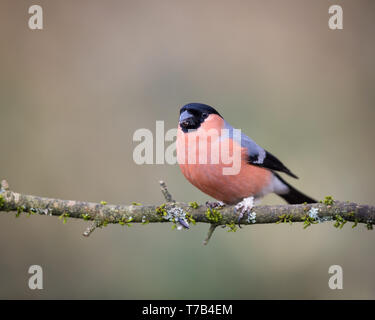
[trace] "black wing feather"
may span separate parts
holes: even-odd
[[[298,179],[298,177],[289,170],[283,163],[270,153],[266,151],[265,152],[265,156],[263,160],[264,161],[259,161],[258,156],[259,155],[249,155],[248,159],[248,163],[257,166],[272,170],[279,171],[285,173],[294,178]]]

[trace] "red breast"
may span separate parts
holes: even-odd
[[[266,188],[270,185],[272,178],[272,173],[268,170],[248,164],[247,159],[248,153],[247,149],[241,147],[239,143],[230,138],[222,136],[222,130],[224,127],[224,120],[216,114],[210,114],[196,131],[184,133],[179,126],[176,145],[177,151],[177,158],[182,172],[186,178],[195,186],[203,192],[218,200],[222,201],[228,204],[233,204],[238,202],[247,197],[261,195]],[[222,150],[229,150],[229,155],[233,156],[237,154],[241,154],[241,165],[237,174],[223,174],[223,169],[232,167],[233,163],[227,163],[220,155]],[[203,162],[199,160],[206,160],[206,163]],[[216,130],[216,134],[212,133]]]

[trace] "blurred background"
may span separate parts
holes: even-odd
[[[164,179],[175,199],[202,203],[210,199],[187,182],[176,165],[136,165],[133,161],[133,132],[141,127],[155,132],[155,120],[164,120],[166,130],[176,127],[179,108],[187,102],[203,102],[216,107],[229,123],[242,130],[283,161],[301,179],[290,181],[298,188],[319,200],[330,194],[336,199],[374,205],[374,161],[375,1],[344,1],[259,0],[253,1],[92,1],[54,0],[23,1],[1,0],[0,5],[0,34],[2,42],[0,53],[0,178],[6,178],[14,191],[56,198],[127,204],[136,201],[145,204],[160,204],[164,201],[157,181]],[[188,231],[171,231],[171,224],[124,227],[113,225],[97,230],[88,239],[81,236],[88,222],[70,219],[65,225],[55,217],[32,216],[15,219],[13,213],[0,213],[0,298],[43,299],[55,298],[171,299],[375,299],[374,231],[370,232],[362,225],[354,229],[348,224],[338,231],[329,222],[303,230],[302,224],[284,225],[258,225],[246,227],[235,233],[217,230],[207,248],[201,245],[209,225],[199,224]],[[44,30],[35,32],[28,28],[28,7],[34,4],[42,5],[44,15]],[[32,291],[27,287],[28,267],[33,264],[41,265],[44,272],[44,289]],[[328,29],[328,7],[339,3],[344,11],[344,30]],[[344,290],[330,290],[328,268],[332,265],[341,265],[344,272]],[[278,196],[267,196],[262,204],[284,203]]]

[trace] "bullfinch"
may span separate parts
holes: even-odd
[[[211,106],[199,103],[189,103],[181,108],[179,120],[176,144],[177,159],[181,170],[186,179],[203,192],[219,201],[217,205],[235,204],[239,214],[239,222],[245,212],[249,212],[253,206],[253,201],[259,199],[272,192],[277,194],[291,204],[310,203],[316,203],[316,201],[297,190],[288,183],[278,173],[284,173],[292,177],[297,178],[283,163],[239,130],[235,129]],[[229,170],[238,159],[238,170]],[[227,150],[226,160],[221,155],[225,154],[224,150]],[[228,160],[232,159],[232,163]]]

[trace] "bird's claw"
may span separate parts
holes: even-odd
[[[243,217],[245,213],[250,213],[252,209],[254,206],[254,197],[250,196],[252,197],[245,198],[235,206],[236,213],[237,211],[238,213],[238,226],[241,228],[240,222]]]

